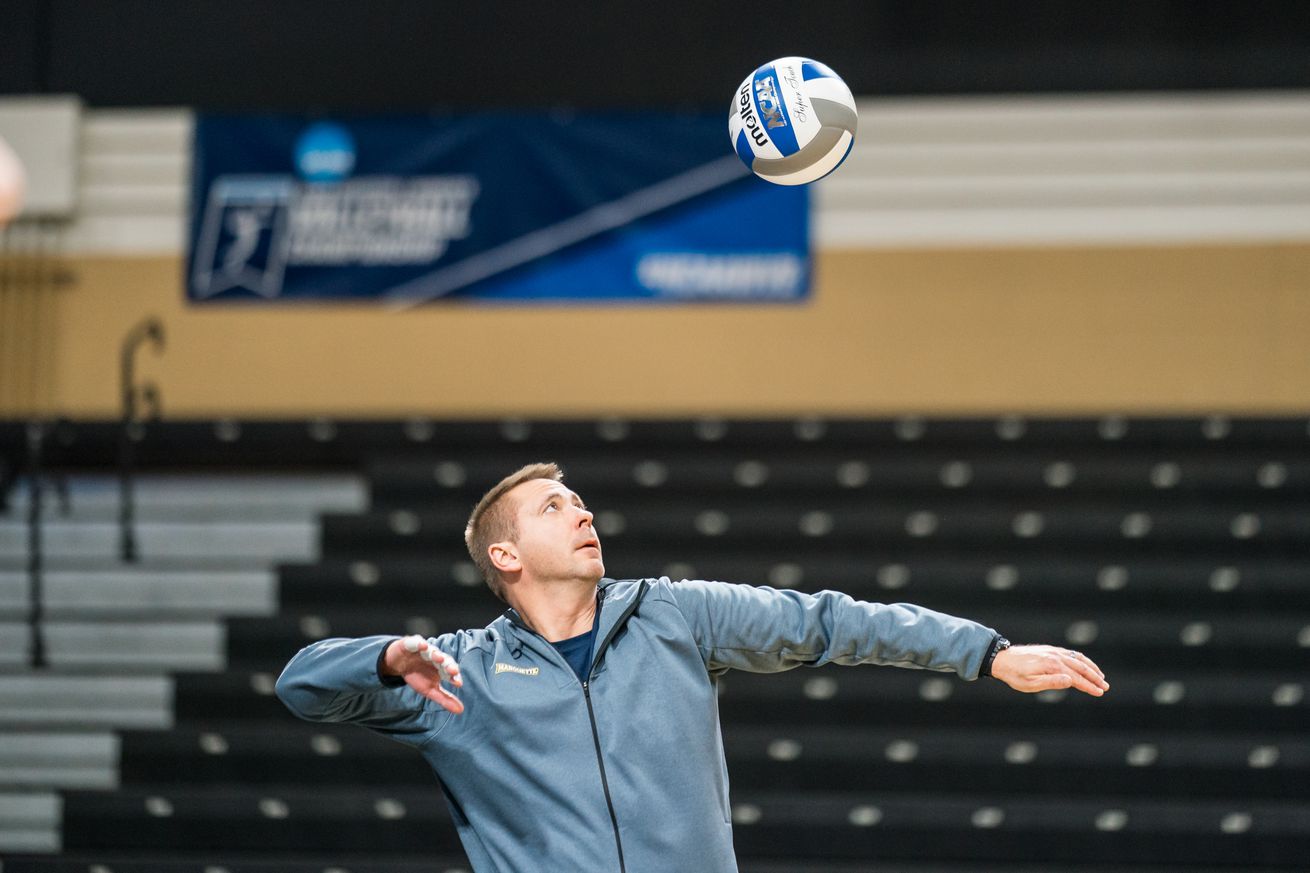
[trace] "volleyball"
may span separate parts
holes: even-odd
[[[731,101],[728,131],[736,153],[751,171],[764,180],[781,185],[801,185],[817,181],[835,170],[849,154],[857,128],[857,112],[850,88],[829,66],[803,57],[783,57],[760,66],[744,79]]]

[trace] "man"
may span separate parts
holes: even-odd
[[[906,604],[871,605],[830,590],[816,595],[715,582],[605,579],[601,547],[590,513],[554,464],[533,464],[513,473],[488,492],[473,510],[464,539],[491,589],[512,608],[485,628],[452,632],[432,639],[382,637],[324,640],[297,653],[278,680],[278,696],[301,719],[359,723],[419,749],[438,776],[466,851],[476,873],[599,873],[728,873],[735,870],[727,777],[718,716],[716,682],[730,668],[766,673],[822,664],[883,664],[955,672],[966,680],[989,674],[1021,692],[1072,687],[1098,697],[1109,688],[1100,669],[1082,654],[1048,646],[1014,646],[979,624]]]

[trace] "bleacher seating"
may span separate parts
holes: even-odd
[[[995,682],[892,669],[823,667],[767,676],[730,673],[720,685],[738,853],[744,873],[887,871],[906,873],[1305,869],[1310,847],[1310,426],[1305,419],[1194,418],[798,420],[794,421],[196,422],[156,425],[137,446],[161,493],[181,481],[193,513],[143,514],[144,564],[126,569],[112,561],[112,525],[95,513],[52,521],[51,547],[67,550],[46,575],[53,674],[37,675],[23,667],[23,536],[17,499],[0,525],[0,651],[0,811],[43,779],[45,799],[22,814],[60,818],[62,854],[11,856],[4,872],[460,871],[463,856],[432,774],[413,752],[360,730],[296,722],[272,695],[273,679],[295,650],[321,636],[437,631],[485,624],[503,608],[480,583],[459,536],[470,507],[484,489],[522,462],[553,458],[596,513],[610,575],[713,578],[803,589],[836,588],[867,600],[906,600],[991,623],[1014,640],[1074,645],[1095,657],[1113,686],[1102,700],[1062,691],[1020,696]],[[368,494],[305,502],[292,520],[255,484],[212,523],[263,527],[264,535],[191,533],[193,558],[174,552],[176,527],[208,525],[200,506],[219,482],[291,482],[287,475],[346,476],[362,471]],[[53,461],[81,478],[109,467],[112,427],[78,424]],[[141,649],[78,646],[97,623],[138,632],[165,619],[185,632]],[[71,733],[53,739],[10,741],[44,724]],[[223,550],[244,540],[248,556],[223,566]],[[266,533],[310,523],[310,536]],[[18,446],[0,426],[0,453]],[[58,759],[39,773],[23,761]]]

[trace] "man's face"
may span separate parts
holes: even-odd
[[[559,482],[543,479],[521,483],[505,496],[515,502],[517,536],[515,544],[520,564],[527,577],[540,581],[588,581],[593,585],[605,574],[598,535],[592,525],[592,514],[576,494]]]

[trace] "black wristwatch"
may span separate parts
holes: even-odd
[[[998,634],[993,640],[983,660],[979,675],[981,677],[988,677],[992,675],[992,665],[995,658],[999,652],[1011,647],[1011,642],[1006,638]]]

